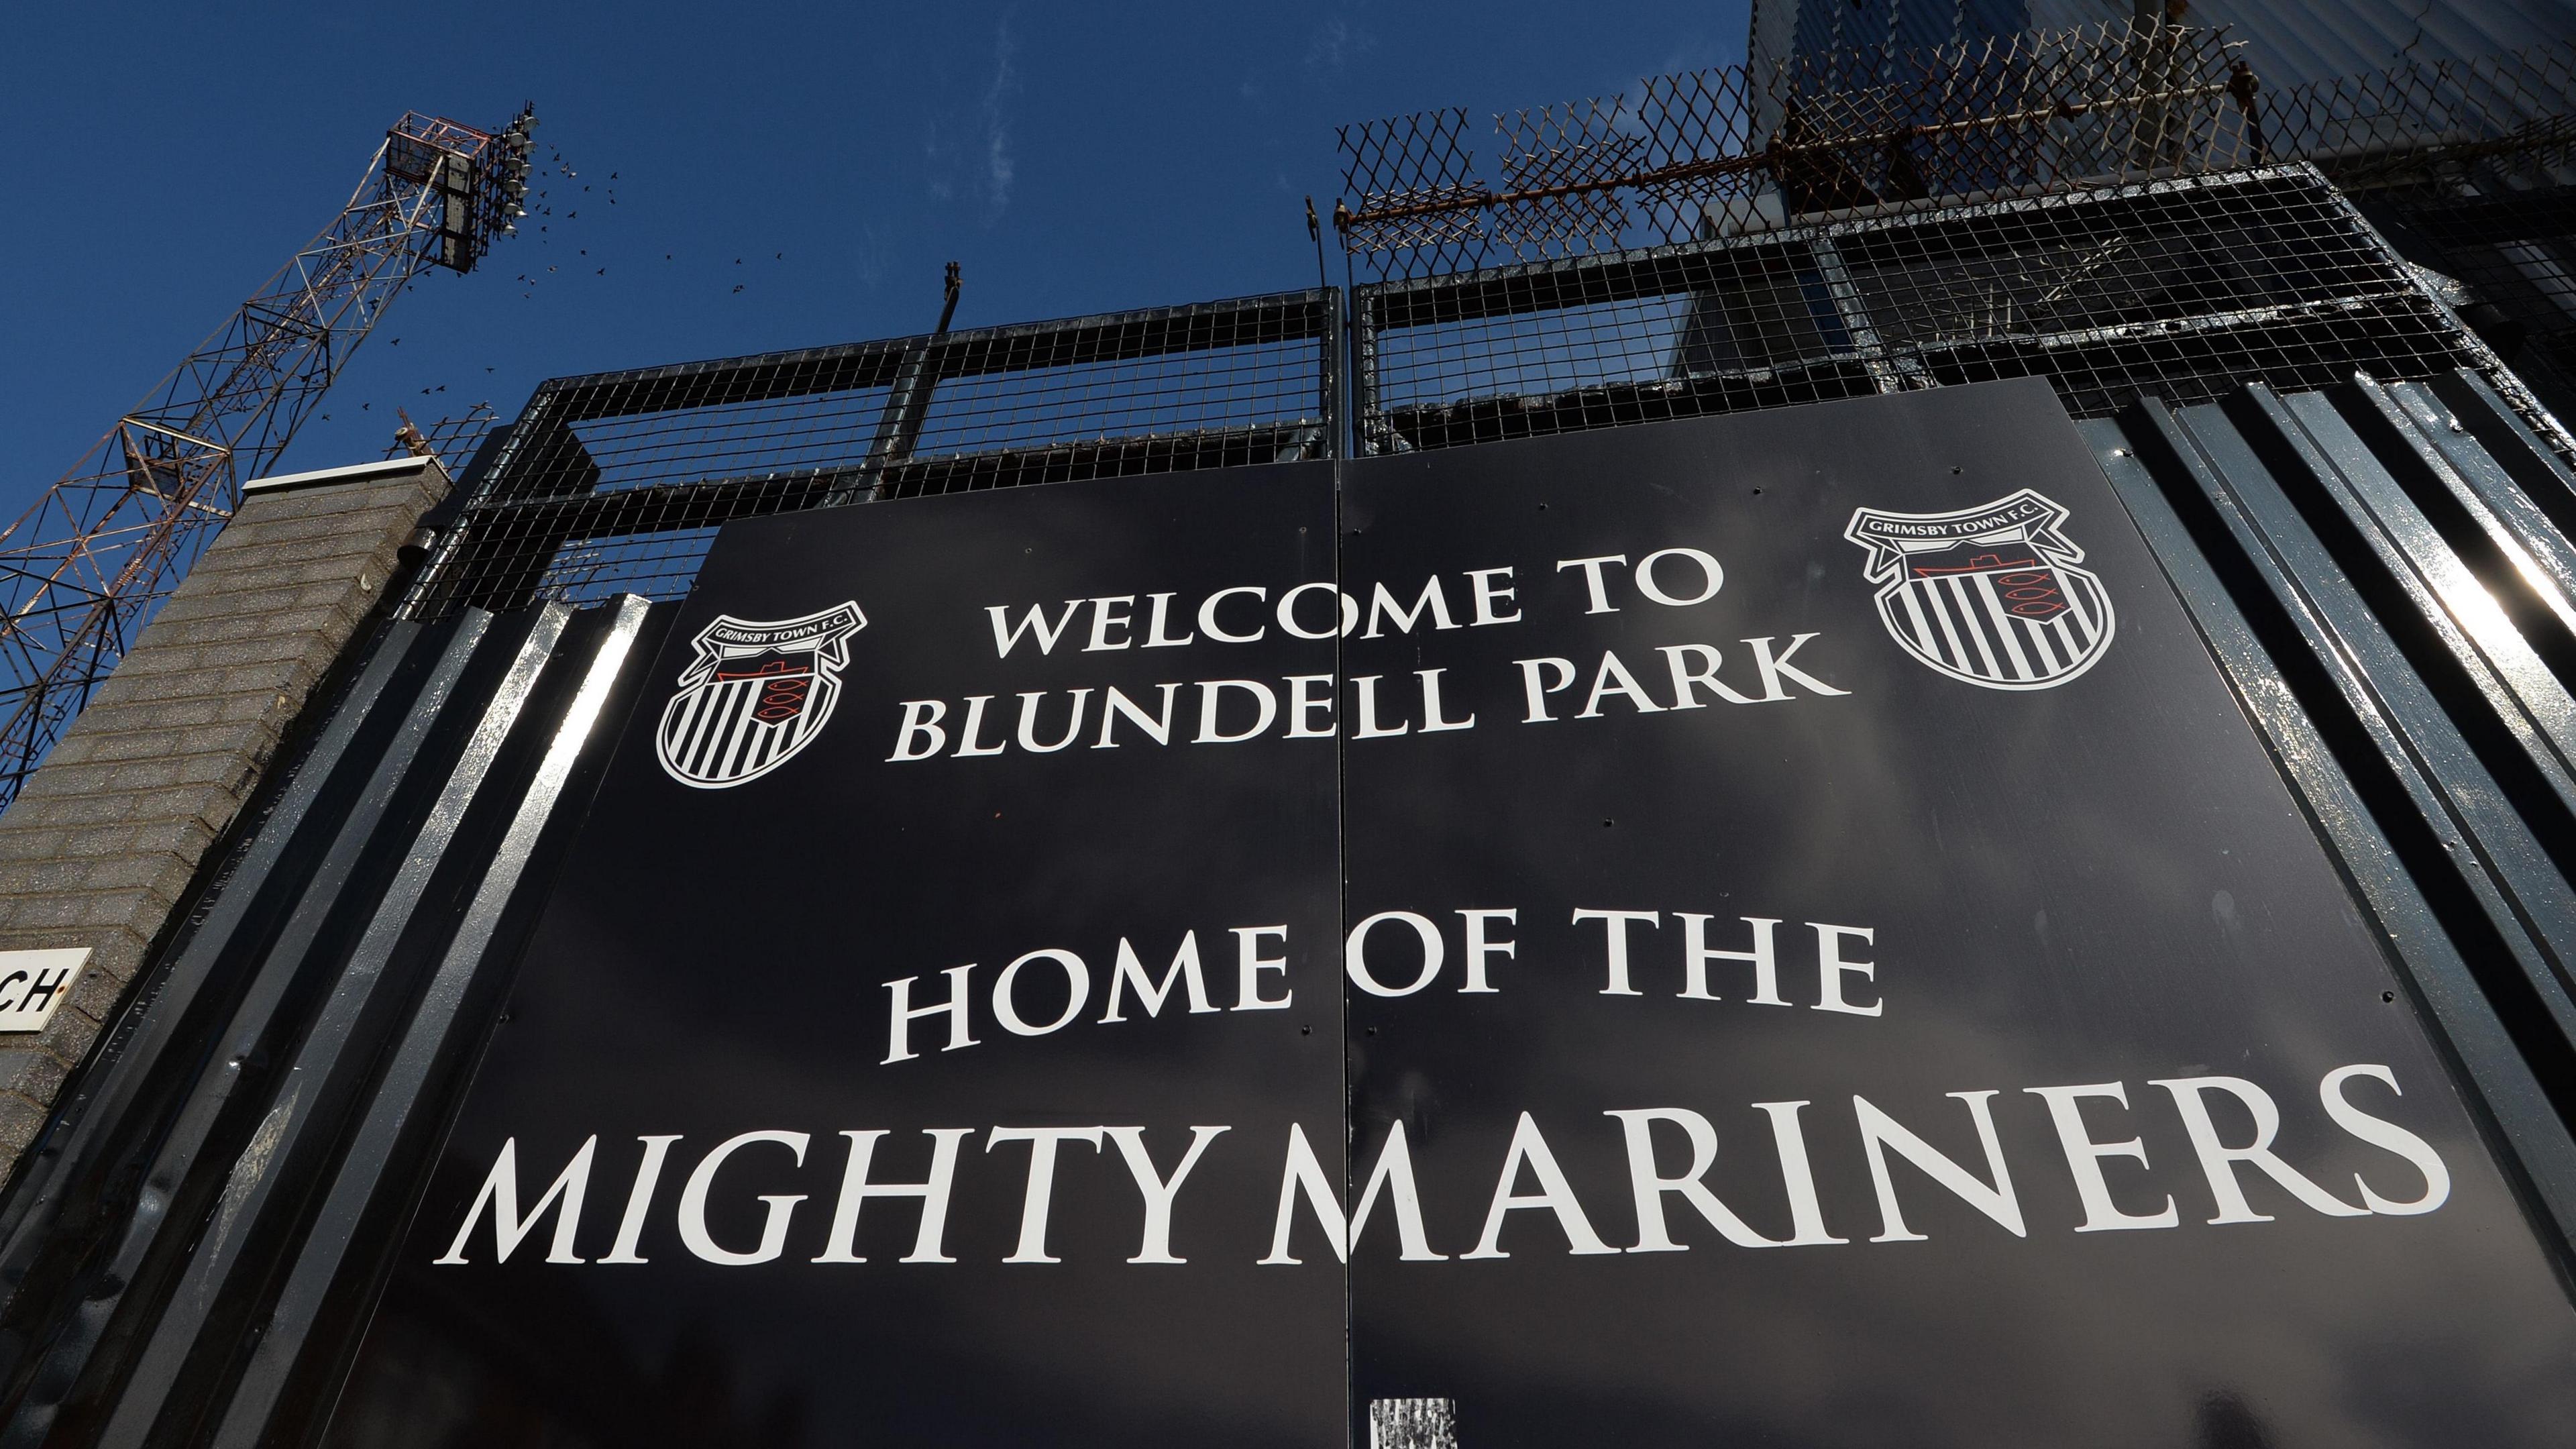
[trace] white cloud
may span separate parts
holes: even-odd
[[[885,273],[887,238],[882,228],[873,222],[861,225],[852,254],[853,269],[861,284],[873,288],[880,283]]]
[[[1364,29],[1355,27],[1337,14],[1327,18],[1318,26],[1310,42],[1306,63],[1309,68],[1329,73],[1339,73],[1354,59],[1372,52],[1376,46],[1375,35]]]
[[[1011,130],[1011,103],[1022,87],[1013,63],[1017,47],[1011,24],[1013,12],[1005,11],[996,28],[994,73],[982,99],[986,196],[991,212],[996,216],[1007,207],[1016,172]]]
[[[1006,10],[996,26],[991,75],[968,112],[962,106],[928,119],[923,146],[927,190],[933,200],[943,203],[969,198],[982,200],[988,222],[999,217],[1010,203],[1017,173],[1013,128],[1015,104],[1024,86],[1016,64],[1019,43],[1013,25],[1016,9]]]

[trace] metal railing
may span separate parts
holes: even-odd
[[[1341,327],[1339,294],[1309,291],[548,381],[473,471],[405,606],[408,618],[441,618],[463,606],[509,609],[542,599],[587,602],[629,592],[662,599],[684,593],[717,528],[728,520],[813,507],[1036,483],[1323,457],[1334,453]]]

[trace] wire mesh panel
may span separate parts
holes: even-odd
[[[1914,51],[1883,49],[1798,55],[1771,68],[1725,67],[1650,78],[1634,92],[1493,116],[1490,168],[1476,154],[1481,127],[1455,107],[1344,127],[1345,195],[1335,219],[1352,262],[1385,280],[1419,278],[1517,261],[1564,259],[1766,229],[1798,216],[1875,206],[1947,207],[1991,199],[2309,159],[2345,187],[2508,155],[2527,169],[2564,168],[2575,140],[2576,40],[2463,62],[2417,63],[2268,93],[2223,31],[2143,21],[2069,31],[2031,32]]]
[[[1347,196],[1335,217],[1348,252],[1383,279],[1416,278],[1516,260],[1537,261],[1692,242],[1718,231],[1758,230],[1804,212],[1975,197],[1996,191],[2244,166],[2265,159],[2254,82],[2221,32],[2143,23],[2066,32],[2037,32],[1921,51],[1799,56],[1767,72],[1734,66],[1649,78],[1636,93],[1495,116],[1495,180],[1479,173],[1474,128],[1462,110],[1437,110],[1343,128]]]
[[[1347,189],[1334,220],[1352,264],[1381,278],[1354,291],[1359,447],[1381,452],[2020,375],[2049,376],[2078,416],[2109,413],[2141,390],[2190,404],[2254,381],[2305,390],[2363,371],[2395,380],[2479,367],[2562,448],[2567,436],[2453,314],[2500,303],[2513,317],[2477,335],[2527,348],[2543,394],[2569,376],[2576,309],[2564,205],[2576,41],[2464,63],[2418,64],[2267,95],[2223,32],[2146,21],[1903,52],[1885,49],[1656,77],[1634,93],[1495,116],[1493,168],[1479,166],[1480,126],[1456,108],[1344,128]],[[1338,445],[1334,400],[1341,297],[1317,291],[559,381],[542,388],[478,482],[406,607],[415,616],[633,591],[676,596],[723,521],[762,513],[986,487],[1322,456]],[[2405,266],[2328,182],[2404,193],[2418,242],[2465,290]]]
[[[1893,208],[1723,240],[1357,288],[1354,305],[1360,352],[1355,392],[1360,450],[1380,453],[2023,375],[2048,376],[2077,416],[2103,416],[2145,389],[2178,403],[2209,400],[2254,380],[2285,390],[2327,386],[2363,369],[2383,378],[2415,378],[2484,363],[2471,339],[2314,169],[2300,164],[1935,209]]]
[[[478,478],[405,605],[409,617],[440,618],[460,607],[513,608],[541,599],[587,602],[627,592],[665,599],[685,593],[717,529],[732,518],[954,491],[1326,456],[1335,448],[1339,294],[1311,291],[552,381],[541,388]]]
[[[2576,187],[2517,188],[2501,182],[2480,165],[2472,181],[2378,189],[2361,199],[2364,210],[2408,257],[2438,272],[2448,301],[2560,418],[2576,418]]]

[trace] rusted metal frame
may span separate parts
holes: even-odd
[[[0,638],[17,639],[23,632],[19,625],[24,619],[50,616],[61,611],[48,602],[48,596],[80,564],[97,564],[98,556],[85,547],[76,547],[57,559],[51,572],[21,607],[0,616]],[[109,526],[127,506],[142,498],[161,498],[159,491],[137,487],[129,475],[120,495],[84,534],[84,540],[110,531]],[[128,460],[140,460],[145,456],[127,432],[133,420],[122,420],[114,436]],[[102,588],[92,598],[106,598],[112,591],[112,586],[102,579]],[[152,525],[148,520],[130,527],[139,532],[148,532]],[[34,570],[12,570],[33,578]]]

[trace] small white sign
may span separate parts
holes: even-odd
[[[91,954],[89,947],[0,951],[0,1033],[24,1033],[42,1031],[58,1007],[68,997]]]

